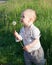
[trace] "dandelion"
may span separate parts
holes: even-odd
[[[15,31],[15,29],[16,21],[13,21],[12,23],[13,27],[13,31]]]
[[[12,24],[14,27],[16,25],[16,21],[13,21]]]
[[[13,21],[12,23],[13,27],[13,31],[15,31],[15,27],[14,26],[16,25],[16,21]],[[24,46],[20,40],[21,47],[22,46],[23,47]],[[16,40],[16,42],[19,42],[19,40]],[[21,36],[20,38],[22,39]]]

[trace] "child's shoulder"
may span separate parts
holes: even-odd
[[[33,24],[32,27],[33,30],[39,30],[39,28]]]

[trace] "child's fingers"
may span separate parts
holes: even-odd
[[[15,35],[19,34],[15,31],[17,30],[14,30],[14,35]]]
[[[23,50],[27,51],[27,49],[24,45]]]

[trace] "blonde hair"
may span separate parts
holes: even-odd
[[[36,14],[35,10],[29,9],[27,9],[22,12],[25,13],[29,16],[29,17],[33,19],[33,23],[36,19]],[[28,13],[27,14],[27,12],[28,12]]]

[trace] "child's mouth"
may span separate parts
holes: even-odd
[[[23,20],[20,21],[23,22]]]

